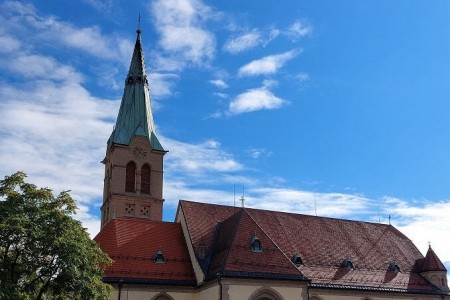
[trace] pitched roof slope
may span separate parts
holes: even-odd
[[[129,145],[133,136],[143,136],[148,138],[152,148],[159,151],[165,151],[156,137],[156,131],[152,114],[151,101],[148,89],[148,82],[145,69],[144,56],[141,41],[141,32],[138,28],[136,41],[132,58],[129,70],[127,77],[118,116],[115,127],[109,139],[108,144],[116,144]]]
[[[301,273],[285,256],[281,250],[277,247],[248,214],[245,209],[239,209],[236,213],[229,218],[218,224],[215,237],[212,244],[212,255],[207,278],[213,278],[219,273],[224,276],[259,278],[274,278],[272,277],[287,279],[304,279]],[[251,245],[256,239],[262,247],[261,251],[254,250]]]
[[[139,219],[118,218],[110,221],[95,238],[101,249],[109,255],[114,261],[112,265],[106,268],[104,277],[106,281],[116,281],[121,278],[125,282],[152,282],[165,284],[195,285],[196,282],[190,259],[180,224]],[[166,260],[165,263],[155,263],[154,258],[159,249]]]
[[[298,267],[299,272],[311,280],[312,286],[335,287],[348,287],[381,290],[388,290],[404,292],[435,293],[441,292],[426,281],[415,269],[416,263],[424,257],[409,239],[394,227],[390,225],[313,216],[255,209],[245,208],[245,212],[254,222],[262,233],[261,237],[265,236],[283,253],[286,260],[292,264],[290,258],[296,253],[300,254],[303,264]],[[205,243],[207,248],[213,250],[214,236],[214,231],[218,222],[223,222],[236,212],[237,208],[226,206],[184,201],[180,201],[181,210],[184,214],[192,243],[197,246],[199,242]],[[245,252],[249,248],[235,247],[233,257],[241,257],[247,260],[245,267],[246,272],[270,272],[274,268],[268,265],[262,266],[252,265],[252,257],[247,257]],[[345,259],[352,261],[353,268],[347,268],[342,265]],[[240,268],[237,264],[235,270],[244,269],[243,260],[240,260]],[[394,264],[400,268],[400,273],[393,269]],[[237,233],[240,228],[233,228]],[[247,225],[239,223],[238,227]]]

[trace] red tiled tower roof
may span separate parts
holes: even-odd
[[[181,200],[179,210],[184,215],[191,241],[195,250],[202,243],[207,250],[207,256],[201,264],[204,271],[210,277],[221,271],[232,271],[237,275],[257,274],[272,274],[274,279],[281,274],[294,274],[296,269],[298,276],[304,276],[311,281],[311,286],[337,288],[348,288],[423,293],[442,293],[419,274],[418,264],[424,257],[409,239],[394,227],[390,225],[330,218],[246,208],[244,209],[226,206],[193,202]],[[250,253],[249,248],[252,233],[261,239],[264,258],[260,260],[259,253]],[[302,265],[296,266],[291,260],[295,253],[301,257]],[[352,269],[342,265],[345,259],[352,262]]]
[[[180,224],[139,219],[125,218],[118,218],[110,221],[100,232],[95,238],[101,249],[109,255],[114,261],[112,265],[106,268],[104,278],[104,282],[115,282],[121,279],[124,282],[141,282],[165,284],[188,285],[195,285],[196,283],[192,266]],[[155,263],[154,260],[159,249],[165,258],[165,263]]]
[[[421,270],[422,272],[433,271],[442,271],[447,272],[447,270],[444,265],[432,249],[430,245],[422,265]]]

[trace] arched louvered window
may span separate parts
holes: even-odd
[[[150,194],[150,183],[151,169],[149,165],[147,164],[145,164],[141,169],[141,193]]]
[[[284,299],[278,292],[271,288],[267,287],[262,287],[257,290],[251,295],[249,299],[252,300],[282,300]]]
[[[133,162],[129,162],[126,167],[126,174],[125,191],[128,192],[135,192],[136,168],[136,164]]]

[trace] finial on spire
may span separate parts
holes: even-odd
[[[141,32],[140,26],[141,22],[141,16],[139,12],[138,21],[138,29],[136,31],[139,35]]]

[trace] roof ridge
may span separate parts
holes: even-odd
[[[221,266],[220,272],[223,272],[225,268],[229,255],[231,251],[231,245],[232,245],[234,240],[235,240],[237,230],[239,226],[238,225],[240,222],[242,215],[242,209],[240,209],[240,210],[233,214],[228,218],[222,222],[217,223],[216,231],[217,230],[214,236],[213,242],[211,245],[211,252],[209,253],[214,253],[215,255],[215,249],[217,245],[217,240],[222,231],[222,228],[225,223],[231,222],[234,220],[232,219],[237,219],[234,223],[230,223],[233,225],[232,230],[231,237],[228,241],[227,239],[226,253]],[[207,272],[209,273],[210,264],[208,264],[208,268]],[[211,263],[213,256],[212,258],[211,256],[210,261]]]
[[[295,269],[303,276],[304,276],[300,270],[295,266],[291,259],[280,247],[272,238],[259,224],[251,215],[251,214],[247,212],[246,208],[244,208],[244,209],[246,213],[252,220],[256,225],[269,239],[276,247],[286,258]],[[277,218],[278,220],[278,217]],[[306,276],[305,277],[306,279]]]

